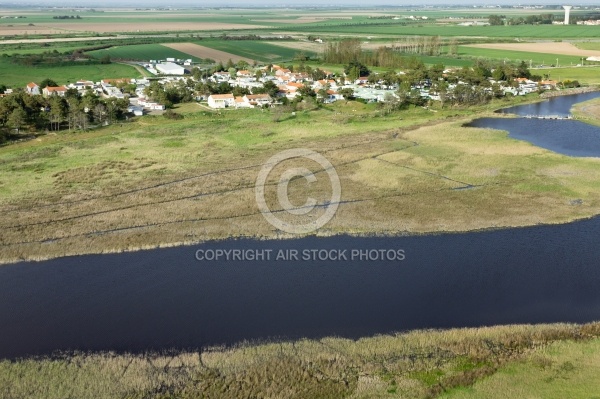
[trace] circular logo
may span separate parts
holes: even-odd
[[[271,157],[263,166],[256,180],[255,193],[257,204],[262,214],[270,224],[280,230],[294,234],[305,234],[316,230],[328,223],[336,213],[341,197],[341,186],[339,177],[334,167],[327,159],[317,152],[307,149],[292,149],[280,152]],[[268,176],[276,166],[284,161],[296,158],[303,158],[311,160],[319,164],[327,172],[332,188],[332,194],[331,199],[320,206],[314,198],[308,198],[305,204],[296,207],[290,202],[288,194],[288,185],[293,178],[303,177],[309,184],[317,181],[316,176],[308,169],[304,167],[287,168],[281,175],[277,187],[277,198],[284,212],[294,215],[306,215],[318,206],[324,207],[325,211],[320,217],[310,223],[292,224],[276,217],[267,204],[265,198],[265,186]]]

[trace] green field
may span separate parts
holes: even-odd
[[[558,65],[575,66],[581,63],[582,57],[556,54],[550,54],[530,52],[504,50],[496,49],[478,48],[463,46],[459,46],[458,51],[460,56],[476,57],[515,61],[525,61],[528,65],[531,61],[532,66],[545,65],[545,66],[556,65],[558,58]]]
[[[164,60],[169,57],[181,59],[192,59],[196,62],[202,61],[200,59],[174,49],[158,44],[142,44],[138,45],[117,46],[106,49],[93,51],[86,53],[96,58],[100,58],[105,55],[109,55],[113,59],[132,60],[137,61]]]
[[[532,69],[531,72],[538,75],[548,74],[550,78],[561,81],[564,80],[576,80],[582,83],[592,85],[600,85],[600,67],[572,67],[568,68],[552,68]]]
[[[495,37],[502,38],[510,37],[515,38],[600,38],[600,30],[592,26],[568,25],[570,26],[549,25],[495,26],[473,26],[439,25],[431,23],[411,24],[406,25],[400,22],[380,26],[345,24],[330,26],[326,24],[315,27],[302,26],[294,27],[294,31],[309,32],[314,32],[334,34],[389,35],[417,35],[426,36],[437,35],[443,37],[458,36],[491,38]]]
[[[275,45],[260,41],[242,40],[244,41],[226,40],[201,40],[197,44],[259,61],[266,62],[279,62],[292,60],[301,50],[293,49]],[[316,56],[316,52],[304,51],[305,55],[313,57]]]
[[[576,42],[572,44],[581,49],[588,50],[600,50],[600,42]]]
[[[133,67],[126,65],[116,63],[112,63],[107,65],[92,65],[53,67],[25,67],[11,63],[8,59],[0,58],[0,83],[12,88],[19,87],[23,87],[30,82],[39,82],[46,78],[50,78],[61,84],[66,84],[70,82],[74,82],[80,79],[98,81],[104,78],[118,78],[127,77],[132,78],[141,77],[140,73]]]

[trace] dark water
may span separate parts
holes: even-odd
[[[600,244],[600,217],[574,224],[435,236],[388,238],[309,238],[287,241],[233,241],[122,254],[82,256],[0,267],[0,357],[10,357],[48,353],[60,349],[135,351],[172,348],[195,348],[211,344],[231,344],[247,339],[317,337],[335,335],[355,337],[419,328],[473,326],[500,324],[600,320]],[[325,249],[356,249],[405,249],[405,261],[273,261],[278,249]],[[200,262],[195,259],[195,250],[206,249],[273,249],[271,261]]]
[[[515,106],[499,110],[500,113],[509,113],[522,116],[533,115],[550,115],[567,116],[571,114],[570,110],[574,104],[590,100],[595,98],[600,97],[600,92],[591,92],[565,96],[560,96],[551,98],[546,101],[530,104]]]
[[[537,146],[562,154],[578,157],[600,157],[600,128],[595,126],[573,120],[559,120],[518,118],[514,119],[496,118],[480,118],[471,122],[468,126],[499,129],[508,131],[510,137],[530,142]],[[511,113],[523,116],[532,115],[551,115],[566,116],[570,114],[570,109],[574,104],[594,98],[600,97],[600,91],[582,94],[556,97],[544,102],[513,107],[499,110],[503,113]]]

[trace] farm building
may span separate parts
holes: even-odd
[[[181,66],[172,62],[167,62],[165,63],[157,64],[155,68],[160,73],[168,75],[184,75],[185,71],[185,69]]]

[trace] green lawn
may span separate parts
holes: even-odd
[[[12,63],[8,60],[2,58],[0,61],[0,83],[12,88],[19,87],[23,87],[30,82],[39,82],[46,78],[50,78],[61,84],[66,84],[70,82],[74,82],[80,79],[98,81],[104,78],[120,78],[124,77],[135,78],[141,76],[139,72],[133,67],[126,65],[114,63],[106,65],[89,65],[57,67],[25,67]]]

